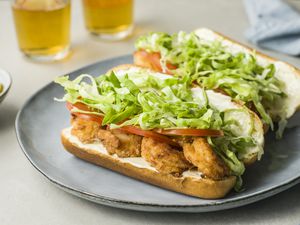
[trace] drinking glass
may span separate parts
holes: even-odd
[[[93,34],[98,36],[102,39],[109,40],[119,40],[124,38],[131,34],[133,29],[133,7],[134,3],[133,0],[82,0],[83,5],[86,28]]]
[[[16,31],[20,50],[28,57],[40,61],[47,61],[60,60],[68,55],[70,43],[70,0],[14,0],[12,3],[12,7]]]

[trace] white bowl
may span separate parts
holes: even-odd
[[[8,92],[10,88],[12,83],[12,79],[9,73],[6,71],[0,68],[0,83],[3,85],[3,89],[0,93],[0,103],[2,102]]]

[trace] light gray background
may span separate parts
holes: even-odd
[[[12,88],[6,99],[0,106],[0,224],[28,224],[32,225],[49,224],[70,224],[74,225],[85,224],[204,224],[300,224],[300,185],[275,196],[257,203],[235,209],[218,212],[197,214],[159,213],[144,213],[117,209],[101,206],[72,196],[56,188],[32,167],[21,151],[16,140],[14,130],[14,121],[17,112],[27,98],[43,85],[53,80],[56,76],[70,72],[85,65],[104,59],[126,54],[132,52],[134,39],[139,35],[149,31],[158,31],[175,32],[179,30],[190,31],[198,27],[204,26],[214,29],[242,42],[247,43],[242,35],[248,24],[241,0],[226,1],[222,0],[186,0],[137,0],[135,9],[136,21],[136,28],[134,36],[124,41],[111,43],[98,41],[87,33],[84,28],[80,0],[73,0],[72,5],[72,45],[73,53],[71,57],[61,62],[42,64],[30,62],[21,55],[18,50],[9,1],[0,1],[0,66],[11,73],[14,81]],[[300,59],[264,51],[267,53],[300,67]],[[289,1],[300,9],[300,0]]]

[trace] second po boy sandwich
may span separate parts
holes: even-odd
[[[206,28],[202,28],[190,33],[181,32],[171,35],[160,32],[154,32],[139,38],[136,42],[136,51],[134,55],[134,60],[136,65],[147,67],[157,71],[176,75],[181,77],[187,75],[196,83],[206,89],[211,89],[220,91],[245,105],[258,113],[263,122],[273,129],[273,123],[278,122],[279,126],[277,136],[281,137],[288,118],[290,118],[300,106],[300,72],[292,66],[286,63],[271,58],[242,45]]]
[[[234,187],[241,188],[241,177],[245,170],[245,165],[255,162],[263,153],[264,140],[262,123],[258,116],[247,108],[232,101],[230,97],[210,90],[206,91],[199,87],[194,87],[188,77],[181,79],[142,68],[130,65],[123,65],[113,69],[106,74],[95,78],[86,74],[80,76],[73,80],[66,77],[60,77],[56,79],[57,83],[64,87],[66,95],[59,101],[66,101],[71,115],[71,127],[64,129],[61,136],[63,144],[67,151],[82,159],[152,184],[178,192],[202,198],[222,198]]]

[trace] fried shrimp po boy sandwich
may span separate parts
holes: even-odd
[[[258,116],[247,108],[232,101],[230,97],[211,90],[206,90],[194,85],[189,77],[179,78],[130,65],[122,65],[113,69],[106,74],[95,78],[86,74],[81,75],[73,80],[69,80],[68,76],[59,77],[54,81],[64,87],[65,95],[60,101],[65,101],[71,115],[71,127],[63,130],[61,134],[62,143],[67,151],[80,158],[137,179],[171,190],[196,197],[214,199],[223,197],[233,188],[240,189],[242,181],[241,177],[245,170],[245,166],[254,162],[259,159],[263,153],[263,146],[264,140],[262,123]]]
[[[136,51],[134,54],[134,60],[136,65],[150,68],[154,70],[183,77],[187,75],[191,78],[193,82],[206,89],[210,89],[218,91],[230,96],[237,101],[245,105],[257,113],[263,121],[266,126],[273,128],[274,122],[278,122],[277,137],[281,137],[287,121],[286,120],[292,116],[300,105],[300,74],[299,70],[288,64],[271,58],[257,52],[206,28],[200,28],[191,33],[180,32],[172,35],[160,32],[152,33],[140,37],[136,42]]]

